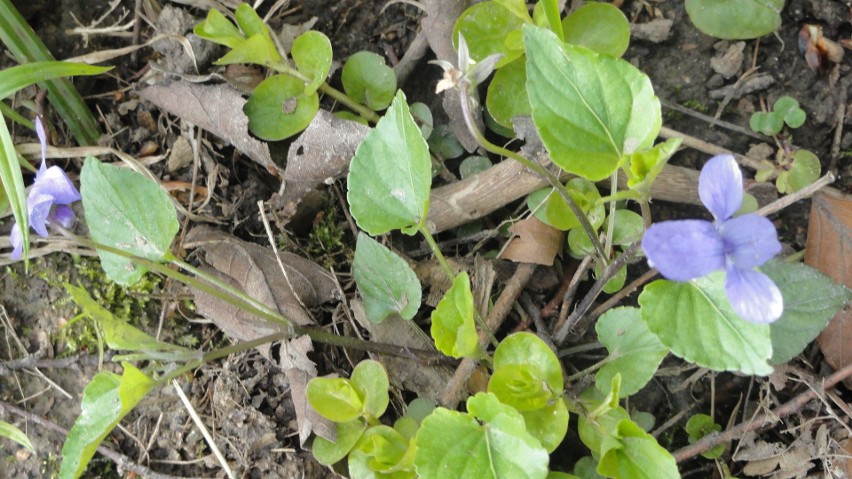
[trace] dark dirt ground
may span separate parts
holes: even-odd
[[[847,88],[852,80],[848,59],[822,73],[809,70],[795,45],[802,22],[820,23],[827,38],[848,38],[852,32],[848,2],[828,0],[791,0],[784,9],[782,26],[776,35],[745,43],[743,64],[729,80],[714,72],[710,61],[730,45],[702,34],[691,25],[679,0],[655,1],[626,0],[623,9],[636,23],[648,22],[651,12],[674,21],[671,37],[659,43],[634,38],[625,57],[649,75],[664,106],[664,125],[735,152],[746,153],[756,139],[666,107],[675,103],[713,116],[721,102],[709,92],[732,83],[750,66],[757,43],[756,66],[776,80],[770,87],[729,100],[720,119],[747,128],[751,110],[782,95],[794,96],[809,115],[806,124],[796,132],[793,143],[817,153],[826,168],[833,161],[837,168],[837,190],[852,192],[852,132],[844,134],[833,156],[836,111],[846,105]],[[68,429],[74,421],[83,387],[97,370],[92,332],[81,327],[62,333],[58,328],[77,314],[61,286],[62,281],[83,282],[89,290],[102,292],[105,303],[126,307],[139,326],[153,334],[164,319],[163,338],[208,348],[229,343],[213,325],[188,322],[196,317],[183,300],[185,292],[163,281],[141,292],[118,292],[93,271],[98,266],[85,258],[53,255],[35,260],[27,276],[19,263],[0,270],[0,363],[33,354],[49,358],[84,354],[66,367],[6,371],[0,378],[0,398]],[[204,366],[182,384],[239,477],[332,477],[332,472],[314,462],[298,445],[288,383],[282,372],[254,351]],[[224,477],[221,469],[172,388],[154,391],[104,443],[158,472],[186,477]],[[275,29],[317,18],[314,27],[330,37],[337,62],[363,48],[386,56],[391,64],[402,57],[418,31],[421,14],[413,5],[395,4],[380,12],[385,2],[293,0],[270,21]],[[118,66],[109,77],[75,82],[114,134],[109,144],[135,155],[152,142],[162,151],[172,146],[181,131],[151,104],[122,112],[119,105],[135,100],[136,76],[156,54],[144,48],[133,58],[126,56],[110,62]],[[81,0],[35,0],[15,3],[58,59],[131,43],[130,37],[91,35],[88,40],[65,32],[76,25],[72,12],[84,25],[106,12],[106,3]],[[255,237],[262,231],[255,204],[258,199],[267,200],[277,188],[276,180],[253,164],[238,161],[233,149],[216,147],[224,166],[216,210],[229,230],[244,238]],[[662,366],[673,375],[659,377],[630,401],[630,407],[656,414],[658,425],[683,409],[706,410],[711,391],[709,374],[689,382],[693,370],[678,372],[681,361],[669,358]],[[333,190],[329,188],[324,211],[288,237],[289,245],[320,262],[341,262],[354,243]],[[0,439],[0,478],[52,477],[57,472],[63,436],[17,418],[2,417],[26,431],[39,454],[32,455]],[[782,391],[766,394],[763,381],[723,374],[716,376],[715,398],[716,420],[724,424],[740,400],[749,411],[781,403],[808,387],[795,383]],[[783,241],[795,252],[804,248],[809,201],[805,200],[787,209],[775,219]],[[441,103],[431,93],[441,71],[425,64],[428,54],[404,87],[410,98],[427,99],[435,112]],[[315,356],[322,373],[345,370],[359,359],[322,347]],[[818,420],[805,431],[770,429],[760,437],[786,444],[824,424],[833,432],[843,428],[831,418]],[[827,371],[817,348],[811,347],[792,365],[806,375],[824,376]],[[100,456],[95,456],[88,477],[131,477]],[[695,461],[680,465],[684,477],[717,477],[710,461]],[[656,219],[697,213],[693,207],[656,203]],[[671,450],[686,444],[684,432],[677,426],[660,435],[660,443]],[[675,156],[675,164],[698,167],[708,155],[687,149]],[[338,231],[337,250],[330,253],[315,247],[318,235]],[[552,463],[569,467],[578,454],[566,447],[555,452]],[[530,292],[532,300],[541,307],[555,294],[554,288]],[[201,19],[204,13],[182,0],[168,4]],[[825,477],[820,459],[816,459],[808,477]],[[818,404],[801,413],[801,421],[820,415]],[[355,290],[345,273],[339,280],[350,296]],[[159,127],[144,133],[144,119],[152,117]],[[143,42],[154,33],[148,22],[140,29]],[[322,315],[340,318],[340,307],[332,305]],[[118,10],[134,11],[134,1],[124,0]],[[188,167],[172,176],[189,181]],[[742,463],[729,462],[734,473],[742,473]],[[850,391],[839,388],[843,400],[849,405]],[[109,14],[104,25],[116,23],[117,13]],[[577,443],[574,426],[566,441]],[[346,272],[349,265],[340,263],[334,270]],[[103,368],[119,370],[108,361]],[[495,241],[486,248],[500,248]]]

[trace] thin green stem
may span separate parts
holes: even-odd
[[[418,231],[422,234],[430,249],[445,272],[452,282],[455,278],[455,274],[443,255],[437,243],[425,225],[421,225]]]
[[[608,259],[594,229],[582,209],[578,206],[562,183],[552,174],[539,164],[524,157],[517,153],[494,144],[487,140],[477,127],[474,121],[470,110],[469,99],[465,84],[461,84],[460,98],[464,119],[469,130],[479,145],[491,153],[507,157],[516,161],[545,178],[551,186],[555,188],[577,218],[595,248],[602,265],[607,266]]]
[[[607,259],[610,255],[612,250],[612,245],[615,223],[616,201],[611,201],[609,211],[608,225],[605,242],[604,249]],[[618,183],[617,172],[611,176],[611,182],[610,197],[615,197],[618,193]]]
[[[373,123],[377,123],[380,118],[378,114],[366,107],[353,100],[343,92],[332,87],[325,82],[319,86],[319,91],[359,114],[363,118]],[[297,70],[284,63],[280,63],[269,66],[274,70],[280,73],[288,75],[298,79],[306,83],[310,83],[312,81]]]
[[[609,355],[600,361],[574,374],[569,376],[565,381],[570,384],[574,383],[584,377],[598,370],[604,366],[612,360]]]

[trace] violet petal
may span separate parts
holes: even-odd
[[[62,205],[57,205],[54,210],[50,218],[51,221],[56,223],[60,225],[65,228],[69,228],[73,223],[73,222],[76,217],[73,210],[70,206]]]
[[[53,196],[56,204],[68,204],[81,200],[81,195],[62,169],[58,166],[52,166],[38,176],[32,188],[38,189],[40,194],[47,194]]]
[[[699,195],[702,202],[713,215],[717,222],[721,222],[731,217],[741,207],[743,196],[743,189],[742,174],[733,156],[725,154],[712,157],[702,169],[699,178]]]
[[[46,134],[42,123],[39,116],[36,116],[35,121],[35,127],[37,135],[41,148],[41,154],[42,164],[44,164],[46,155],[46,147],[47,143]]]
[[[748,269],[761,265],[781,252],[782,247],[777,238],[777,233],[774,225],[767,218],[751,214],[747,214],[726,221],[720,225],[718,230],[725,243],[729,259],[736,267]]]
[[[40,236],[47,237],[48,233],[46,227],[47,220],[54,202],[53,196],[46,194],[41,194],[37,191],[31,191],[27,201],[28,214],[30,225]]]
[[[677,220],[653,224],[646,232],[642,241],[643,249],[650,265],[658,269],[664,277],[677,281],[686,281],[703,276],[715,270],[725,268],[724,243],[712,223],[702,220]]]
[[[771,279],[766,275],[755,270],[733,267],[728,268],[725,283],[725,289],[733,310],[743,319],[756,323],[770,323],[780,318],[783,312],[783,300],[780,291]]]
[[[21,257],[23,250],[23,239],[21,229],[17,223],[13,225],[10,236],[10,242],[13,248],[11,255],[11,259],[17,260]]]

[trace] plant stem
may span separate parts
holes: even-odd
[[[423,236],[427,243],[427,244],[439,263],[452,282],[455,278],[455,274],[447,262],[435,240],[425,225],[420,225],[419,231]]]
[[[577,218],[594,246],[602,265],[606,266],[608,262],[607,256],[597,237],[595,230],[589,222],[587,216],[571,197],[564,185],[552,174],[539,164],[524,157],[517,153],[494,144],[487,140],[474,123],[470,107],[466,84],[461,84],[460,97],[463,114],[467,127],[480,146],[492,153],[510,158],[520,163],[545,178],[551,186],[555,188]]]
[[[380,118],[378,114],[366,107],[358,103],[352,99],[343,92],[332,87],[323,81],[318,90],[351,109],[367,120],[373,123],[377,123]],[[288,75],[298,79],[309,84],[311,80],[302,74],[297,70],[284,63],[270,65],[270,68],[280,73]]]
[[[566,378],[566,383],[573,383],[586,376],[598,370],[604,366],[612,360],[610,355],[600,361]]]

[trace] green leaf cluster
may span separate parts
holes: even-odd
[[[806,113],[801,109],[798,101],[789,96],[782,96],[776,100],[771,111],[767,112],[756,112],[751,115],[749,124],[752,130],[769,136],[773,136],[779,134],[785,124],[790,128],[795,129],[801,127],[804,123],[806,119]]]

